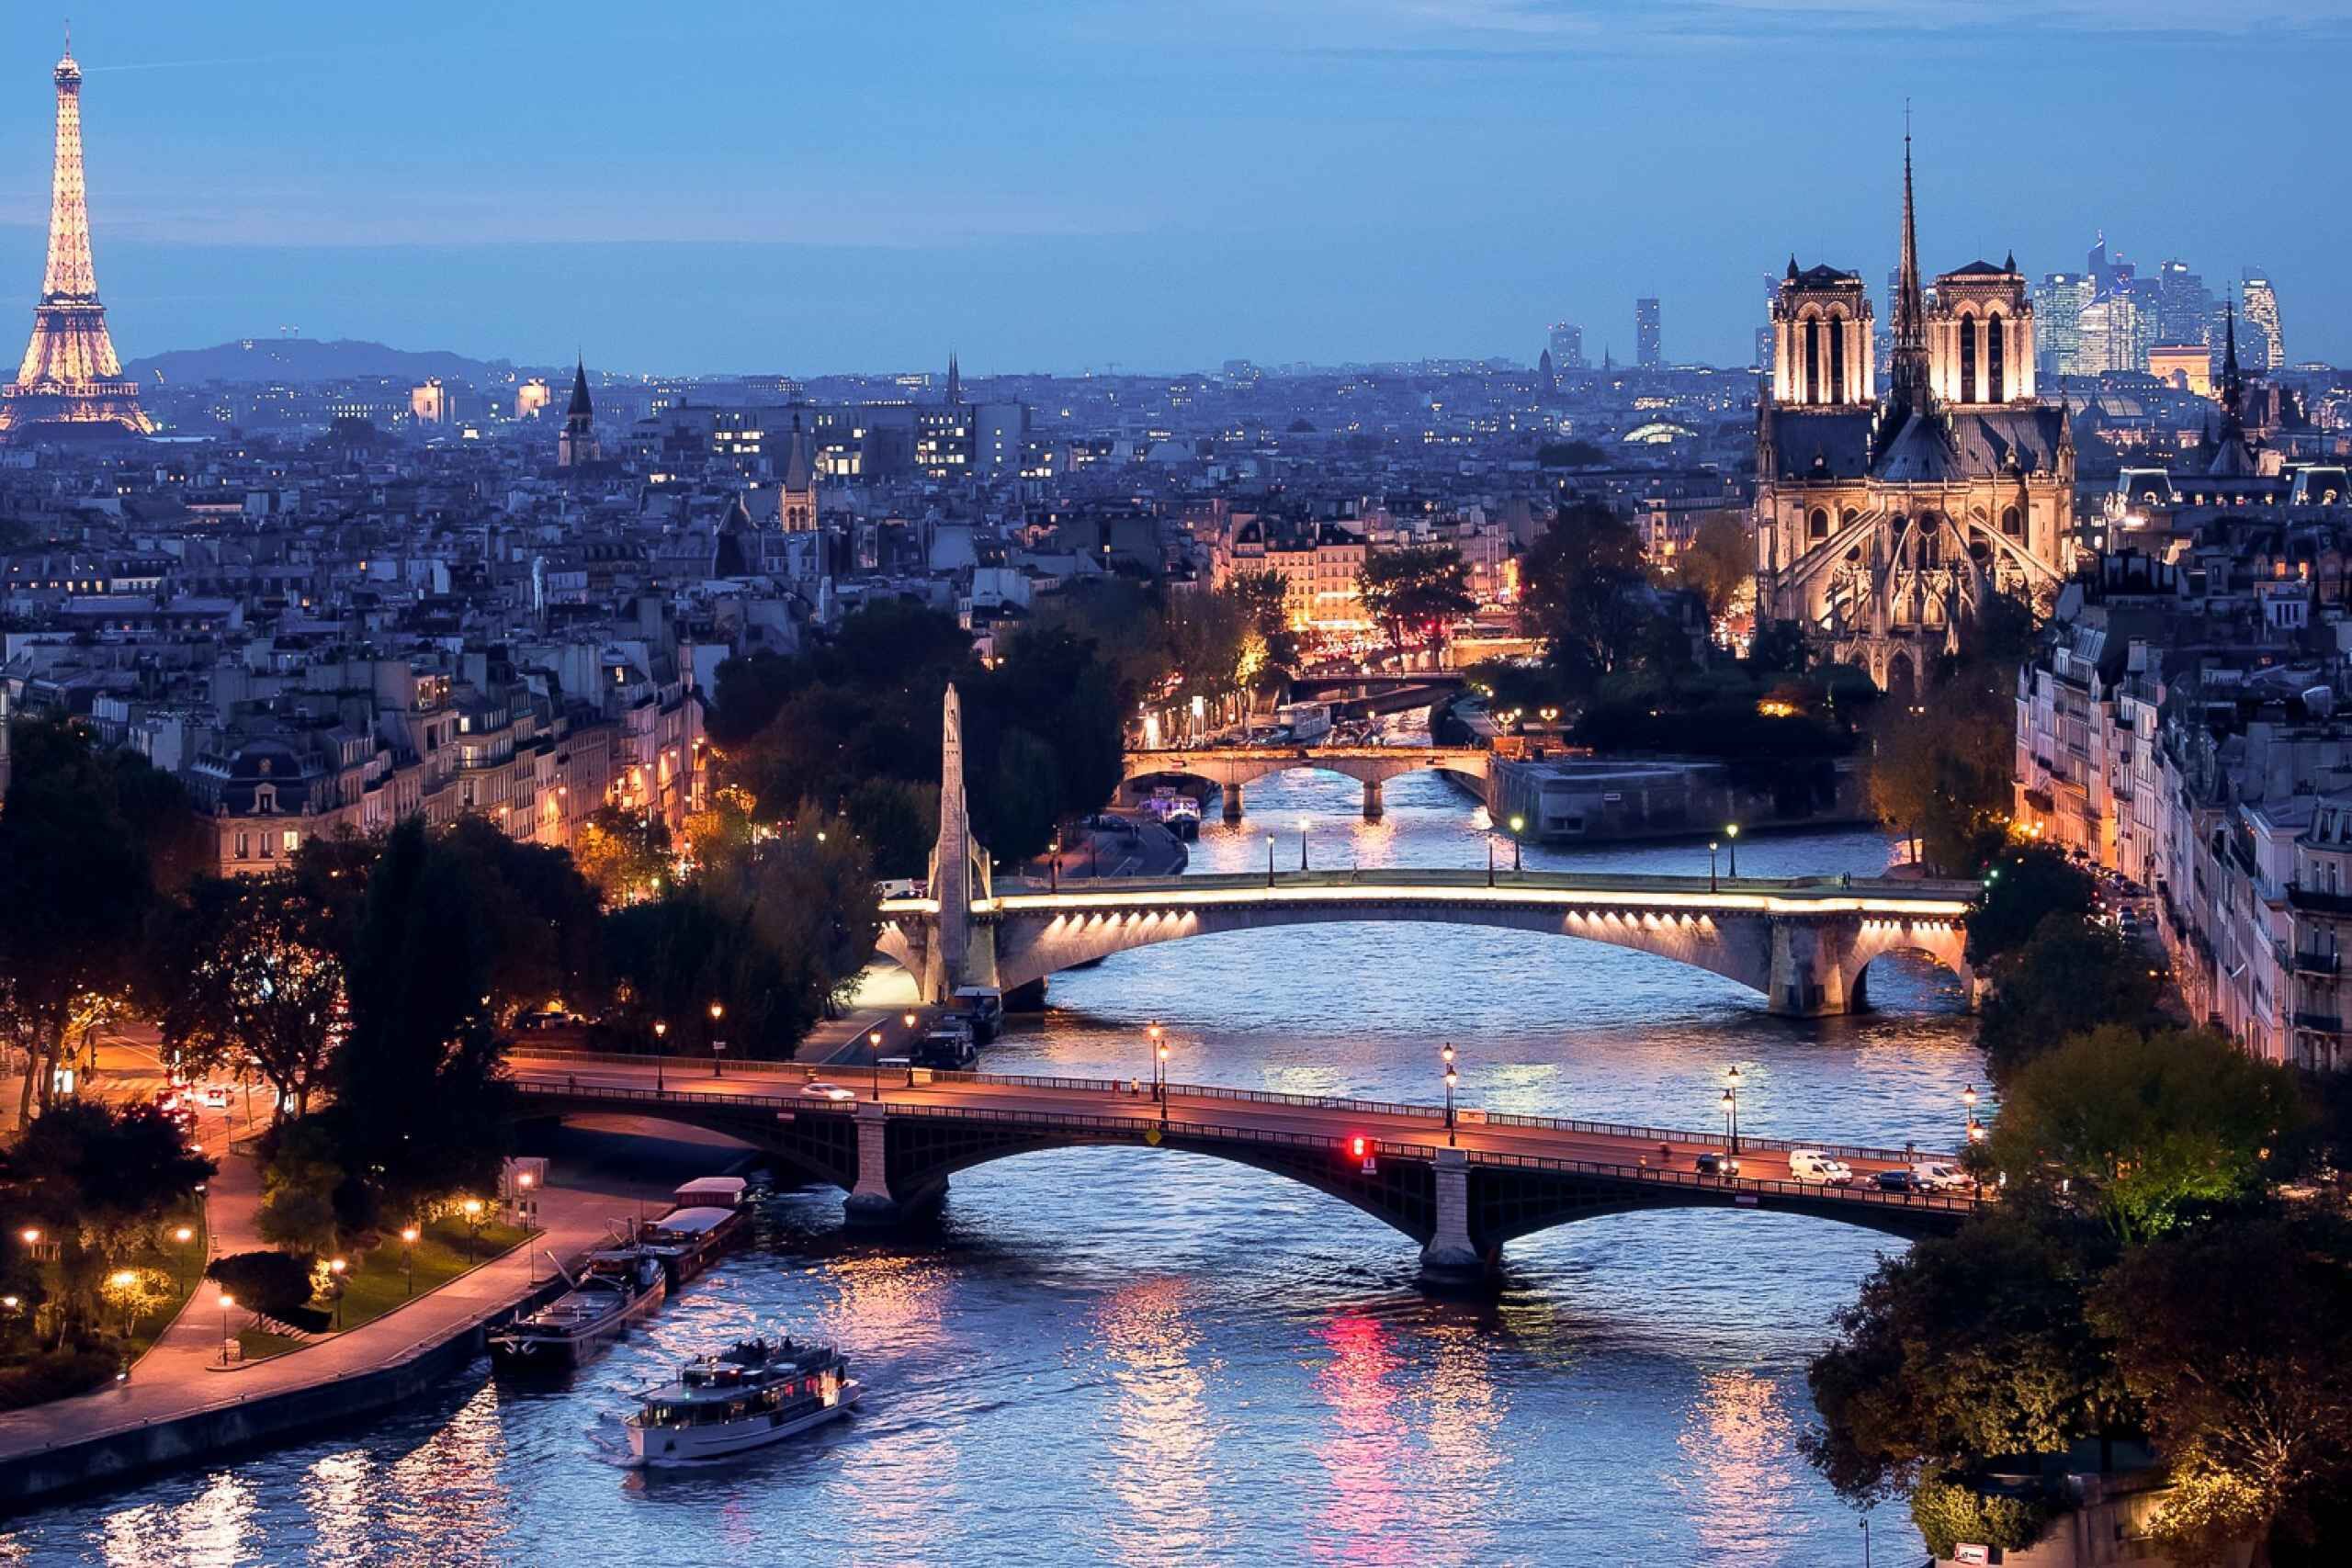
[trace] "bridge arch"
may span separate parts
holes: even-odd
[[[1165,780],[1192,780],[1222,792],[1224,820],[1240,820],[1248,784],[1294,769],[1310,769],[1353,779],[1364,787],[1364,818],[1375,821],[1383,814],[1385,783],[1416,773],[1441,773],[1468,783],[1487,778],[1488,753],[1473,748],[1357,747],[1215,748],[1128,752],[1123,765],[1123,787],[1133,795],[1150,784]]]

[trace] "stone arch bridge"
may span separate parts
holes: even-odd
[[[1973,1198],[1883,1192],[1873,1186],[1827,1187],[1789,1180],[1785,1143],[1743,1139],[1741,1174],[1722,1178],[1695,1170],[1689,1151],[1722,1145],[1698,1134],[1530,1117],[1480,1119],[1452,1145],[1439,1110],[1171,1085],[1169,1113],[1120,1083],[968,1074],[891,1074],[886,1098],[841,1103],[789,1091],[791,1078],[739,1090],[727,1079],[668,1088],[592,1068],[557,1078],[538,1064],[514,1082],[518,1115],[621,1114],[705,1128],[756,1146],[802,1179],[844,1188],[853,1221],[892,1222],[937,1201],[954,1173],[1028,1152],[1085,1146],[1149,1147],[1211,1156],[1298,1181],[1364,1211],[1419,1243],[1424,1274],[1447,1280],[1490,1271],[1508,1240],[1561,1224],[1619,1213],[1689,1207],[1766,1210],[1811,1215],[1905,1236],[1949,1233],[1976,1206]],[[1917,1156],[1906,1151],[1837,1149],[1860,1165],[1895,1166]]]
[[[1357,780],[1363,787],[1363,815],[1366,821],[1378,821],[1384,814],[1384,784],[1405,774],[1434,771],[1452,775],[1468,784],[1480,785],[1487,779],[1489,752],[1473,748],[1355,746],[1351,747],[1272,746],[1269,747],[1224,747],[1130,751],[1125,755],[1123,789],[1130,797],[1145,795],[1153,784],[1190,781],[1214,785],[1221,792],[1223,819],[1236,823],[1243,818],[1245,786],[1255,780],[1295,768],[1315,768]]]
[[[1760,993],[1774,1014],[1804,1017],[1841,1014],[1866,1003],[1868,966],[1889,951],[1920,952],[1960,976],[1973,1001],[1980,982],[1965,957],[1964,918],[1979,888],[1970,883],[1758,879],[1433,870],[1430,869],[1108,879],[1069,884],[1057,890],[1009,882],[964,910],[963,984],[1010,990],[1118,953],[1204,935],[1323,922],[1394,920],[1537,931],[1648,953],[1711,971]],[[879,950],[920,976],[941,972],[933,957],[946,917],[936,898],[899,897],[882,902]],[[943,1001],[952,986],[928,993]]]

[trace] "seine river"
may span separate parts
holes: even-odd
[[[792,1191],[775,1201],[760,1244],[699,1280],[650,1328],[559,1390],[511,1391],[476,1375],[376,1426],[16,1521],[0,1535],[0,1562],[232,1564],[1274,1563],[1860,1564],[1860,1523],[1804,1464],[1804,1363],[1890,1238],[1822,1221],[1724,1211],[1611,1216],[1513,1242],[1498,1294],[1467,1302],[1423,1294],[1410,1241],[1334,1199],[1201,1156],[1103,1149],[1032,1155],[958,1175],[937,1231],[879,1243],[840,1236],[838,1192]],[[1466,1104],[1684,1126],[1715,1126],[1723,1069],[1741,1066],[1743,1132],[1951,1147],[1962,1123],[1960,1090],[1980,1070],[1956,987],[1934,969],[1885,959],[1871,977],[1875,1014],[1803,1025],[1769,1018],[1750,992],[1654,957],[1535,935],[1394,924],[1293,929],[1152,948],[1053,981],[1052,1010],[992,1049],[992,1068],[1148,1077],[1144,1026],[1165,1023],[1176,1077],[1300,1092],[1435,1099],[1440,1042],[1456,1043]],[[721,1469],[640,1479],[613,1464],[628,1392],[661,1379],[674,1360],[752,1330],[780,1327],[840,1342],[874,1390],[864,1413],[808,1441]],[[1302,821],[1316,864],[1484,864],[1483,813],[1433,775],[1392,782],[1385,823],[1362,824],[1354,784],[1298,772],[1250,785],[1248,823],[1204,829],[1195,870],[1261,867],[1272,830],[1280,864],[1296,866]],[[1764,874],[1878,871],[1888,854],[1880,836],[1854,831],[1744,841],[1741,870]],[[1540,865],[1703,871],[1703,845],[1529,852]],[[1918,1563],[1925,1551],[1899,1506],[1870,1518],[1876,1563]]]

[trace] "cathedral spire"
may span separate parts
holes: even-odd
[[[2238,419],[2243,400],[2243,378],[2236,347],[2234,330],[2234,301],[2228,304],[2225,323],[2225,347],[2221,400],[2226,414],[2233,423]]]
[[[1904,190],[1899,271],[1894,310],[1894,341],[1889,384],[1894,400],[1911,412],[1927,412],[1930,380],[1923,300],[1917,254],[1911,144],[1906,105],[1904,146]]]

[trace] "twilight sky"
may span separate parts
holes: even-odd
[[[1798,255],[1860,268],[1876,290],[1894,255],[1904,97],[1915,105],[1923,261],[1933,271],[2013,248],[2029,273],[2078,265],[2097,227],[2143,267],[2182,255],[2215,284],[2263,266],[2278,285],[2290,356],[2352,361],[2352,218],[2333,119],[2352,53],[2348,0],[759,0],[687,7],[626,0],[409,0],[398,6],[115,0],[76,22],[98,277],[125,356],[277,331],[550,362],[573,351],[615,369],[799,373],[929,367],[957,347],[968,373],[1499,355],[1532,360],[1553,319],[1582,321],[1590,351],[1631,352],[1633,297],[1660,294],[1669,357],[1747,363],[1767,274]],[[17,6],[0,28],[0,293],[28,313],[40,283],[58,23]]]

